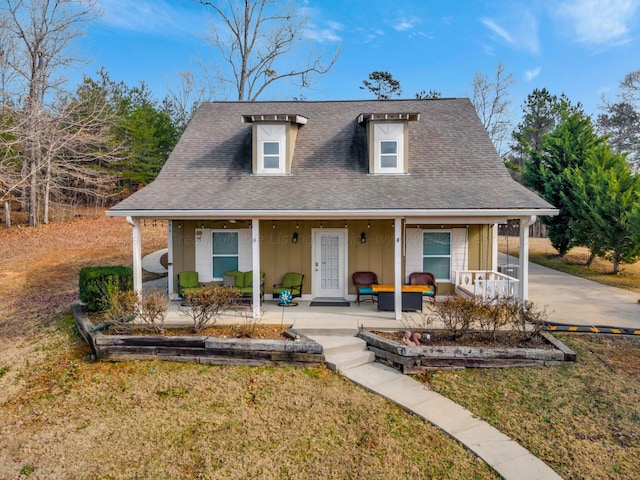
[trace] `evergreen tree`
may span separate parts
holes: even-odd
[[[598,255],[613,262],[613,273],[618,274],[620,263],[633,263],[640,258],[640,242],[637,233],[637,216],[640,209],[640,176],[633,172],[624,155],[615,153],[609,145],[600,144],[588,152],[585,162],[581,165],[567,169],[567,184],[569,188],[561,194],[573,218],[572,228],[577,242],[590,247],[593,255]]]
[[[581,168],[589,152],[595,147],[604,143],[604,140],[595,134],[590,119],[582,114],[576,113],[562,113],[562,119],[555,129],[543,137],[542,143],[539,151],[531,150],[531,160],[526,163],[525,182],[539,192],[542,197],[560,210],[559,215],[554,217],[543,217],[542,221],[548,228],[548,235],[554,248],[563,256],[571,247],[576,245],[576,236],[572,228],[574,218],[570,206],[574,199],[570,183],[567,177],[569,169]]]

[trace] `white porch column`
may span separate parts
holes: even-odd
[[[140,219],[136,217],[130,217],[126,217],[127,221],[132,227],[133,261],[133,290],[139,293],[142,291],[142,264],[141,241],[141,236]]]
[[[171,219],[168,222],[168,256],[167,260],[168,264],[168,294],[169,298],[173,299],[177,299],[177,294],[174,294],[174,283],[173,276],[174,272],[173,263],[173,224]]]
[[[394,293],[395,315],[396,320],[402,320],[402,293],[401,289],[402,285],[402,219],[397,217],[394,221],[395,230],[394,235],[394,243],[395,247],[394,256],[395,263],[394,270]]]
[[[498,271],[498,224],[496,223],[492,225],[493,238],[492,245],[492,264],[491,268],[494,272]]]
[[[532,216],[528,218],[520,218],[520,244],[519,267],[519,282],[518,287],[520,300],[524,301],[528,300],[528,274],[529,252],[529,226],[535,222],[537,216]]]
[[[260,243],[259,218],[252,218],[252,272],[253,280],[252,278],[253,290],[253,318],[256,319],[260,318],[261,313],[260,296],[260,284],[261,280],[260,275]]]

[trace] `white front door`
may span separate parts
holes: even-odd
[[[312,270],[313,274],[312,285],[312,294],[314,298],[345,298],[347,281],[346,263],[346,248],[348,233],[345,229],[313,229]]]

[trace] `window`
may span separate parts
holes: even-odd
[[[379,122],[375,122],[373,126],[374,130],[373,146],[373,174],[400,174],[405,173],[404,144],[405,133],[404,131],[405,127],[404,123]]]
[[[265,141],[262,145],[263,145],[263,169],[268,170],[272,169],[279,170],[280,168],[280,142],[269,142]]]
[[[238,270],[238,232],[222,232],[214,231],[212,234],[212,276],[214,280],[222,280],[225,272],[233,270]]]
[[[287,142],[286,124],[265,123],[256,126],[256,146],[257,174],[286,174]]]
[[[433,273],[437,280],[451,281],[451,232],[434,231],[432,232],[423,232],[423,271]]]
[[[381,141],[380,148],[380,162],[382,168],[389,168],[396,169],[398,165],[397,163],[398,157],[398,142],[394,140],[385,140]]]

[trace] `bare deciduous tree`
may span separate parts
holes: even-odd
[[[495,77],[493,81],[486,75],[476,72],[473,79],[473,95],[472,102],[479,117],[490,137],[496,149],[501,156],[505,154],[503,145],[510,132],[510,110],[509,89],[514,83],[512,75],[505,73],[504,63],[499,63],[496,68]]]
[[[299,88],[307,88],[315,81],[315,77],[327,73],[337,61],[339,49],[326,61],[324,55],[310,52],[304,65],[300,66],[291,66],[296,51],[300,51],[302,35],[309,22],[307,17],[299,14],[293,4],[284,4],[275,0],[223,0],[215,1],[193,0],[197,3],[211,8],[222,22],[225,28],[219,29],[212,27],[211,42],[220,52],[224,61],[230,68],[230,74],[226,75],[218,72],[205,71],[205,75],[214,76],[223,84],[230,84],[237,93],[237,100],[256,100],[272,83],[287,79],[298,82]]]
[[[82,26],[96,18],[95,0],[5,0],[0,3],[0,18],[5,19],[4,33],[11,38],[15,46],[14,56],[10,65],[15,75],[16,90],[23,92],[15,112],[18,117],[12,128],[12,134],[18,142],[22,160],[21,182],[28,178],[29,226],[35,226],[41,221],[48,223],[47,202],[53,170],[50,154],[43,148],[56,135],[47,129],[58,122],[52,121],[47,102],[59,89],[65,81],[60,71],[77,63],[78,59],[74,57],[69,48],[76,39],[83,34]],[[43,208],[39,215],[39,206]]]

